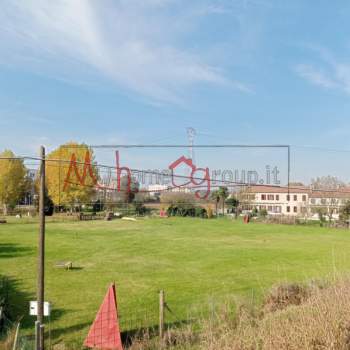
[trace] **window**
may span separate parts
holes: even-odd
[[[290,206],[286,206],[288,207],[286,208],[288,213],[290,212]]]
[[[279,206],[273,206],[273,212],[276,213],[281,213],[281,207]]]
[[[316,202],[316,201],[313,197],[311,200],[311,204],[315,204]]]
[[[297,195],[294,195],[294,201],[297,201]]]
[[[293,209],[294,213],[297,213],[297,207],[295,205]]]
[[[289,200],[290,202],[290,195],[288,195],[286,197],[288,202]]]
[[[276,200],[279,201],[279,195],[276,195]]]
[[[261,195],[261,200],[266,200],[266,195],[264,194]]]
[[[306,195],[303,195],[302,197],[302,201],[304,201],[305,203],[306,199]]]
[[[270,200],[274,200],[274,195],[267,195],[267,199]]]
[[[268,206],[268,211],[271,212],[272,212],[272,206]]]

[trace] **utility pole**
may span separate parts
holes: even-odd
[[[41,145],[40,152],[40,170],[39,205],[39,230],[38,253],[38,266],[37,293],[37,319],[36,326],[38,326],[36,333],[36,350],[44,350],[44,328],[43,324],[44,308],[44,273],[45,251],[45,148]]]
[[[193,148],[194,142],[194,138],[196,135],[196,130],[192,127],[187,127],[187,130],[186,128],[189,144],[189,157],[194,163],[194,152]]]

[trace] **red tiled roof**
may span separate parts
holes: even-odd
[[[314,190],[310,191],[309,196],[311,198],[346,198],[350,199],[350,192],[347,188],[347,190],[343,189],[345,190],[337,191],[330,191]]]
[[[329,190],[317,190],[302,186],[296,186],[286,187],[278,186],[258,185],[246,186],[246,192],[253,193],[273,193],[278,194],[282,193],[299,194],[299,193],[304,194],[308,194],[310,198],[348,198],[350,201],[350,188],[345,188],[341,190],[333,191]]]
[[[248,186],[246,189],[247,192],[254,193],[278,193],[276,194],[283,193],[292,193],[290,194],[299,193],[309,193],[310,189],[306,187],[297,186],[289,187],[291,188],[279,186],[259,185],[251,185],[253,186]]]

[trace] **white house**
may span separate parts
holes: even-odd
[[[301,186],[287,187],[256,185],[246,187],[240,194],[240,200],[245,210],[251,210],[255,208],[259,210],[266,209],[269,215],[284,215],[310,217],[318,217],[318,212],[321,207],[325,215],[331,214],[333,218],[338,219],[341,207],[348,201],[350,201],[350,189],[346,188],[335,191],[316,190]]]
[[[323,209],[323,213],[335,219],[339,219],[339,214],[341,207],[345,205],[350,199],[350,188],[345,188],[340,190],[334,191],[329,191],[311,190],[309,196],[309,216],[318,217],[318,211],[321,207]]]
[[[243,203],[243,209],[250,210],[254,208],[259,210],[266,209],[269,215],[284,215],[299,216],[307,214],[309,195],[309,189],[304,187],[295,187],[288,189],[287,187],[271,186],[264,186],[254,185],[246,188],[242,193],[241,203]]]

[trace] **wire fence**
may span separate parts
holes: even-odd
[[[180,297],[174,293],[169,293],[165,290],[163,317],[164,322],[163,325],[164,331],[181,329],[190,326],[193,332],[200,331],[201,320],[213,317],[223,304],[223,301],[232,300],[230,295],[224,295],[216,293],[198,295],[192,294],[190,299],[185,297]],[[158,337],[160,325],[160,292],[156,291],[137,296],[137,301],[130,306],[120,305],[118,311],[118,319],[123,341],[126,345],[134,339],[145,334]],[[7,336],[10,340],[11,350],[31,350],[35,349],[35,341],[33,333],[26,323],[22,324],[20,319],[14,320],[4,316],[2,319],[2,338]],[[46,349],[53,350],[57,341],[57,335],[62,329],[55,329],[55,324],[48,316],[45,321],[45,339]],[[94,318],[92,316],[88,323],[83,329],[84,333],[78,332],[73,342],[82,345],[89,328],[88,324],[92,325]],[[75,323],[74,314],[70,320],[71,325]],[[80,318],[76,320],[76,325],[79,326]],[[24,310],[16,310],[22,314]],[[98,305],[96,305],[96,314],[98,309]],[[58,338],[62,339],[62,335]],[[15,347],[11,346],[15,343]],[[17,335],[15,336],[18,327]]]

